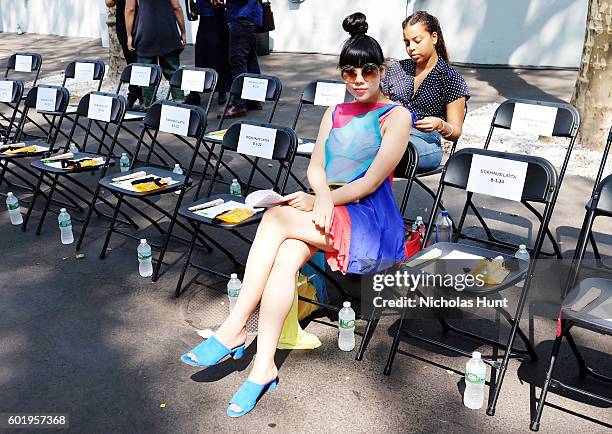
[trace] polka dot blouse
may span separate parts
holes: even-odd
[[[430,115],[446,120],[446,105],[462,97],[466,97],[466,102],[470,96],[469,90],[463,77],[451,66],[450,66],[440,56],[438,62],[421,83],[415,95],[414,92],[414,80],[416,64],[412,59],[406,59],[395,62],[387,70],[382,84],[383,90],[391,100],[400,103],[411,111],[418,120]]]

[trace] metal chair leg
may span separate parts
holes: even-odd
[[[392,367],[393,362],[398,349],[401,338],[404,320],[404,310],[402,310],[399,321],[398,327],[391,347],[386,365],[384,369],[384,375],[390,375]]]
[[[376,312],[374,308],[367,322],[366,328],[363,336],[361,342],[360,347],[357,353],[355,359],[358,361],[362,361],[364,353],[369,342],[379,322],[379,318],[375,318]]]
[[[52,197],[54,192],[56,188],[59,175],[56,175],[53,179],[50,190],[47,194],[47,199],[44,206],[43,210],[41,214],[37,228],[34,235],[40,235],[44,222],[47,213],[50,206]]]
[[[195,245],[200,225],[198,223],[197,225],[191,224],[194,228],[193,234],[183,265],[175,291],[175,298],[179,297],[181,293],[181,290],[185,274],[190,263],[191,258]]]
[[[41,173],[38,178],[38,181],[33,193],[33,198],[32,196],[31,202],[25,217],[21,227],[21,229],[24,233],[27,229],[27,225],[34,207],[37,198],[40,193],[40,188],[43,181],[43,173]]]
[[[550,364],[538,403],[535,417],[530,426],[531,431],[538,431],[540,426],[540,421],[545,403],[547,394],[551,383],[552,375],[562,340],[563,335],[562,333],[555,339],[554,343],[550,361]]]
[[[123,196],[119,194],[117,204],[115,208],[111,222],[105,238],[105,239],[100,255],[99,254],[100,259],[105,259],[106,255],[106,251],[111,237],[111,235],[114,230],[114,226],[123,200]]]

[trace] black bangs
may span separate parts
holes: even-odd
[[[356,67],[361,67],[367,63],[371,63],[381,66],[384,62],[384,57],[382,49],[376,40],[369,36],[361,34],[353,36],[346,41],[343,46],[339,58],[339,67],[350,65]]]

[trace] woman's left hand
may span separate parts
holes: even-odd
[[[440,131],[442,127],[442,119],[437,117],[429,116],[417,121],[414,125],[418,130],[426,132]]]
[[[330,233],[333,220],[334,203],[332,199],[331,193],[325,192],[316,195],[314,199],[314,203],[312,212],[313,214],[312,220],[316,227],[326,235]]]
[[[313,210],[315,200],[315,196],[311,194],[306,193],[302,191],[299,191],[285,196],[281,199],[287,202],[288,205],[302,211],[309,212]]]

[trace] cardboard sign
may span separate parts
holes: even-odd
[[[276,129],[244,124],[241,127],[237,149],[238,153],[262,158],[271,159],[273,154],[276,136]]]
[[[515,161],[501,158],[482,155],[473,155],[467,186],[467,191],[483,194],[515,201],[520,201],[522,196],[528,166],[528,162]]]
[[[36,111],[48,111],[52,112],[55,111],[56,103],[57,89],[44,87],[39,87],[37,90]]]
[[[94,80],[95,64],[92,63],[76,62],[75,65],[74,79],[77,81],[90,81]]]
[[[203,92],[205,84],[206,72],[204,71],[183,70],[181,85],[181,90],[189,92]]]
[[[150,82],[151,74],[151,68],[147,67],[139,66],[132,66],[131,71],[129,84],[132,85],[148,87]]]
[[[20,72],[32,72],[32,56],[24,55],[16,55],[15,62],[15,71]]]
[[[186,136],[188,135],[188,131],[190,116],[190,109],[166,105],[162,105],[160,119],[159,131]]]
[[[106,122],[110,122],[112,111],[112,103],[113,99],[108,96],[93,94],[91,94],[89,99],[88,116],[86,116],[90,119],[98,120]]]
[[[244,99],[265,102],[266,98],[267,89],[268,83],[268,79],[262,79],[250,77],[244,77],[243,85],[242,89],[241,98]]]
[[[0,102],[5,102],[9,103],[12,101],[13,87],[13,82],[11,81],[5,80],[1,80],[0,83]]]
[[[554,107],[520,103],[515,103],[514,110],[511,123],[510,130],[514,132],[528,134],[536,134],[542,136],[552,136],[558,108]]]
[[[345,99],[346,87],[344,84],[337,83],[317,82],[314,101],[314,105],[323,106],[334,106],[343,103]]]

